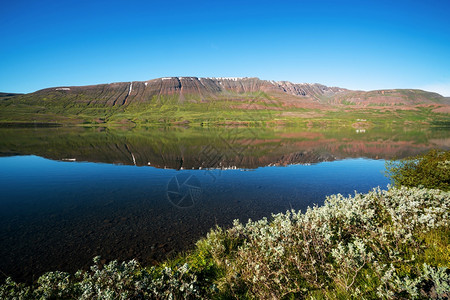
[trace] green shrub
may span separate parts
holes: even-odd
[[[418,187],[422,186],[428,188],[440,189],[446,191],[450,191],[450,151],[431,150],[428,153],[399,160],[388,161],[386,164],[387,174],[389,175],[395,186],[399,186]]]

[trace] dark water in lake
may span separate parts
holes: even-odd
[[[377,186],[385,188],[389,182],[384,173],[384,160],[421,153],[431,148],[450,149],[450,135],[445,131],[419,130],[377,131],[357,132],[353,129],[340,130],[284,129],[177,129],[117,130],[76,128],[23,129],[0,129],[0,258],[0,274],[19,280],[33,280],[45,271],[60,270],[73,272],[90,265],[93,257],[98,255],[107,260],[128,260],[134,258],[145,264],[150,264],[189,249],[215,225],[230,226],[233,220],[257,219],[290,209],[303,210],[315,204],[321,205],[327,195],[336,193],[351,194],[355,191],[366,192]]]

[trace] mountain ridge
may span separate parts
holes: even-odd
[[[65,86],[46,88],[25,95],[33,95],[37,96],[59,93],[71,94],[80,92],[84,95],[91,98],[95,102],[107,105],[125,105],[135,102],[144,102],[161,95],[178,96],[180,102],[187,100],[204,100],[236,96],[244,94],[263,92],[279,98],[292,96],[312,100],[325,104],[341,104],[346,101],[353,102],[357,104],[369,103],[396,104],[401,103],[408,104],[432,103],[436,102],[443,103],[449,102],[448,98],[436,93],[413,89],[388,89],[369,91],[351,90],[338,87],[330,87],[317,83],[293,83],[289,81],[262,80],[256,77],[164,77],[143,81],[117,82],[113,83],[81,86]],[[370,99],[364,102],[363,99]]]
[[[255,77],[164,77],[144,81],[136,81],[80,86],[64,86],[47,88],[26,94],[4,94],[0,102],[0,122],[49,122],[102,123],[112,121],[116,122],[182,124],[187,122],[199,124],[208,123],[232,124],[241,123],[256,123],[260,121],[282,123],[323,117],[323,113],[339,111],[345,115],[352,111],[391,112],[391,115],[383,115],[387,120],[398,115],[397,111],[418,111],[427,122],[433,121],[428,112],[441,114],[440,118],[444,120],[446,114],[450,113],[450,99],[435,93],[411,89],[396,89],[368,91],[356,91],[338,87],[330,87],[317,83],[294,83],[287,81],[262,80]],[[342,118],[343,115],[336,114],[325,118],[330,119]],[[254,112],[268,111],[255,117]],[[405,118],[412,117],[405,114]]]
[[[328,87],[317,83],[313,84],[305,83],[299,84],[295,84],[288,81],[274,81],[264,80],[254,77],[244,77],[240,78],[234,77],[164,77],[143,81],[119,82],[114,83],[82,86],[66,86],[47,88],[28,94],[37,96],[59,92],[69,94],[83,92],[97,100],[103,99],[105,105],[125,105],[135,101],[142,102],[150,99],[155,96],[166,95],[179,95],[181,103],[187,98],[190,99],[201,98],[199,100],[212,99],[243,94],[262,92],[273,93],[283,93],[295,96],[316,98],[320,95],[328,95],[347,90],[336,87]],[[106,98],[105,95],[111,95]]]

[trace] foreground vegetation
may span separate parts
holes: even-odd
[[[211,299],[288,299],[301,298],[330,299],[427,298],[444,299],[450,297],[450,229],[449,225],[450,192],[422,187],[401,187],[393,176],[395,187],[391,187],[386,191],[376,189],[366,194],[357,193],[353,196],[332,195],[327,198],[323,206],[310,208],[305,212],[290,211],[272,216],[271,220],[248,221],[245,225],[236,220],[230,229],[216,228],[197,244],[193,252],[154,267],[145,267],[134,261],[118,263],[114,261],[104,265],[99,264],[99,258],[94,259],[95,265],[88,271],[80,271],[73,275],[62,272],[50,272],[40,277],[35,285],[31,286],[16,283],[9,279],[0,287],[0,299],[140,299],[144,298],[159,299]],[[444,158],[436,151],[434,157]]]

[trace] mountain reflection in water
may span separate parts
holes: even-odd
[[[304,129],[294,128],[272,129],[250,128],[221,128],[207,129],[197,128],[185,129],[181,128],[167,129],[154,128],[137,130],[116,130],[101,128],[57,128],[25,129],[0,129],[0,156],[19,155],[36,155],[54,160],[75,161],[82,161],[176,169],[227,168],[255,168],[265,166],[285,166],[291,164],[305,164],[359,157],[375,159],[384,159],[401,158],[422,153],[432,148],[450,149],[449,131],[425,129],[409,130],[405,128],[361,131],[353,128],[339,129]]]

